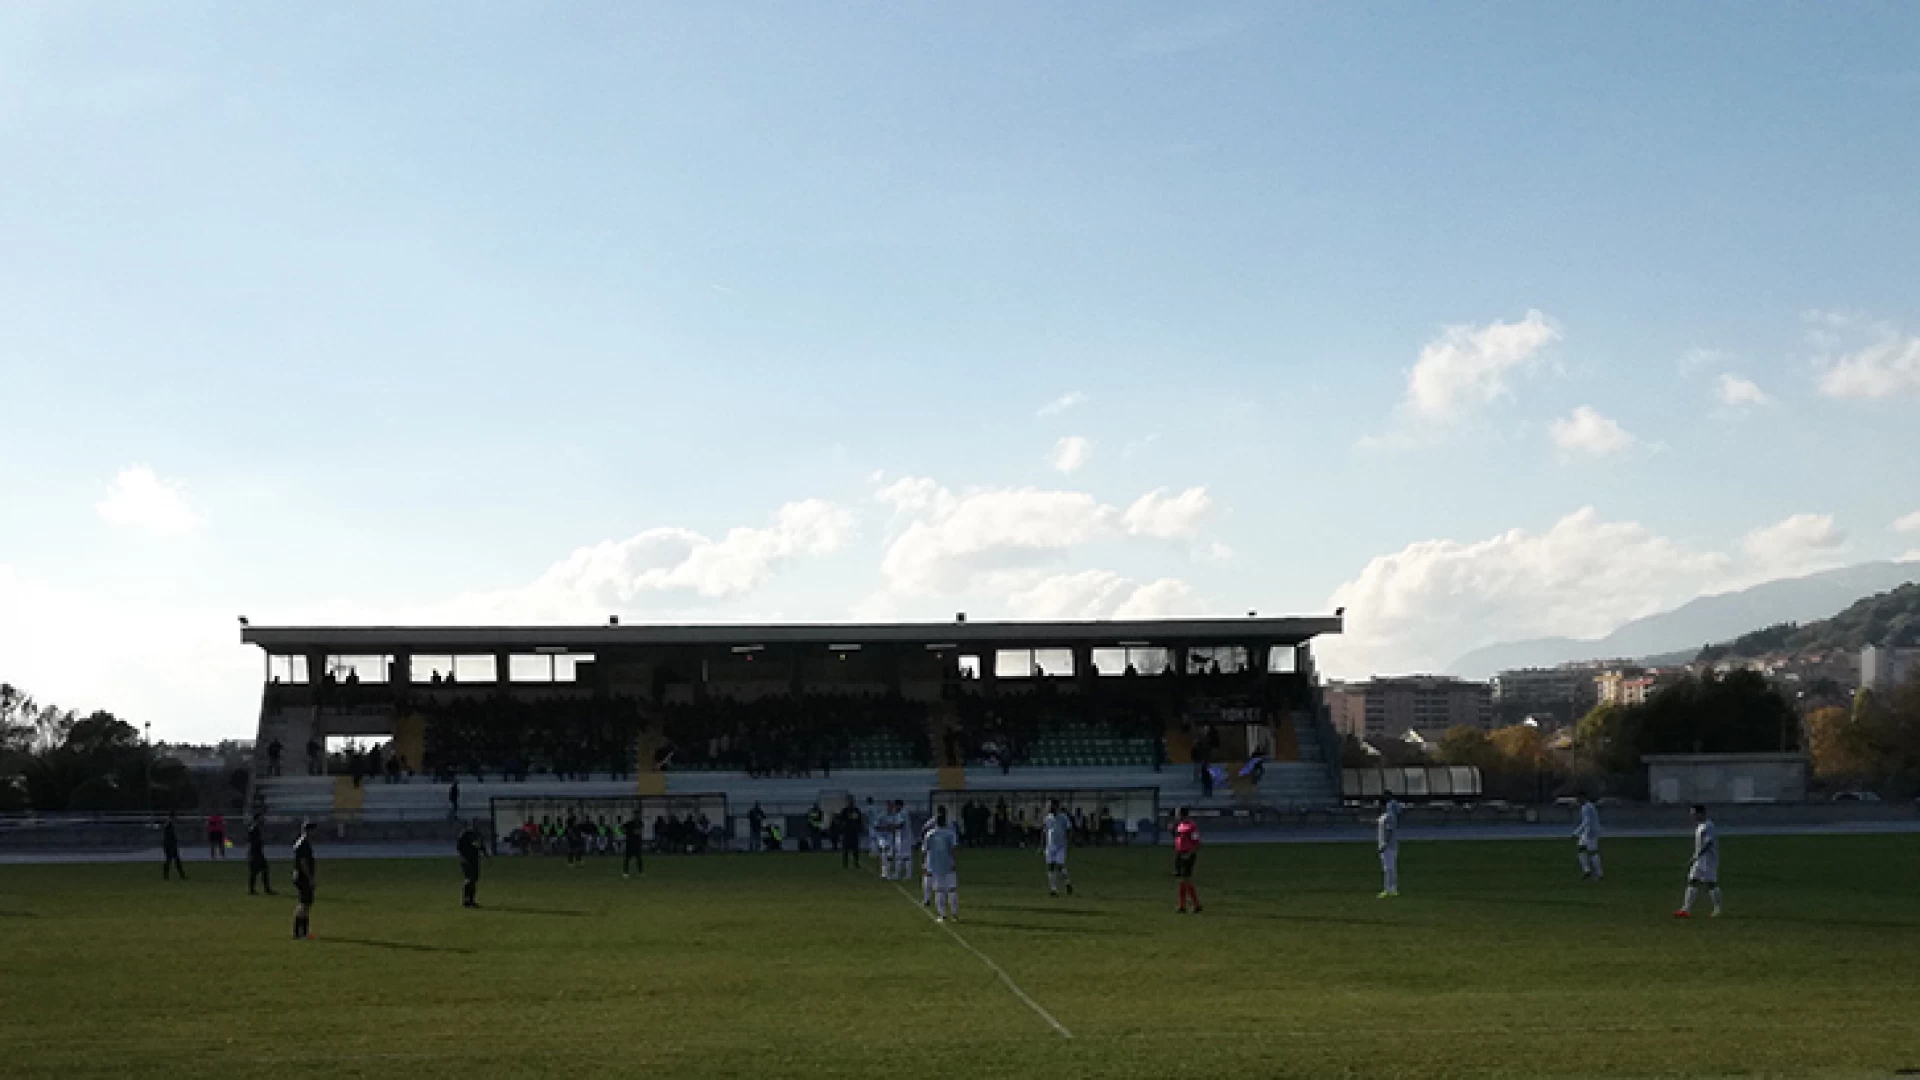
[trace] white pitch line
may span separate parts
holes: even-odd
[[[1073,1039],[1072,1033],[1043,1007],[1021,989],[997,963],[966,940],[946,922],[941,921],[922,905],[915,902],[907,891],[896,882],[890,882],[906,901],[947,933],[955,941],[989,967],[1009,990],[1054,1029],[1062,1038]]]

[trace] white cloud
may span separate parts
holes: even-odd
[[[1730,372],[1723,372],[1719,378],[1716,391],[1718,399],[1723,405],[1734,408],[1767,406],[1773,401],[1756,383]]]
[[[1071,474],[1086,464],[1091,456],[1094,443],[1084,436],[1073,435],[1060,438],[1055,446],[1050,459],[1053,468],[1064,474]]]
[[[1599,457],[1618,453],[1631,448],[1636,442],[1635,438],[1616,422],[1589,406],[1580,405],[1569,416],[1554,420],[1548,429],[1555,445],[1564,452]]]
[[[482,597],[483,601],[506,609],[533,612],[580,611],[596,613],[685,601],[692,597],[711,600],[741,596],[765,584],[782,565],[797,557],[829,554],[842,548],[854,533],[854,516],[843,507],[818,499],[789,503],[779,509],[771,526],[759,528],[736,527],[717,540],[692,530],[674,527],[652,528],[622,540],[610,540],[577,549],[526,588]]]
[[[1182,580],[1170,578],[1163,578],[1137,588],[1114,610],[1113,619],[1149,619],[1189,617],[1201,614],[1201,606],[1192,588]]]
[[[1074,549],[1099,540],[1122,536],[1185,542],[1195,540],[1214,505],[1203,486],[1172,494],[1165,488],[1144,494],[1123,512],[1085,492],[1028,488],[979,490],[958,495],[926,479],[910,478],[891,484],[878,495],[909,521],[888,544],[880,566],[887,589],[901,596],[953,595],[981,589],[994,592],[1033,587],[1045,569],[1066,561]]]
[[[1543,313],[1531,309],[1520,321],[1450,326],[1424,347],[1409,374],[1402,410],[1414,417],[1432,421],[1450,421],[1508,394],[1510,374],[1534,361],[1545,347],[1562,336],[1559,328]]]
[[[911,515],[926,512],[943,514],[951,511],[955,497],[934,480],[922,477],[904,477],[883,487],[875,493],[875,498],[893,506],[896,516]],[[882,479],[877,473],[874,480]]]
[[[1804,572],[1834,564],[1839,554],[1846,549],[1847,533],[1836,526],[1832,515],[1804,513],[1790,516],[1775,524],[1751,530],[1743,540],[1743,549],[1752,563],[1755,571],[1766,577],[1795,572]]]
[[[1724,554],[1691,550],[1634,522],[1607,522],[1591,506],[1567,515],[1542,534],[1517,528],[1482,541],[1426,540],[1371,560],[1358,576],[1337,587],[1326,608],[1347,608],[1346,633],[1316,644],[1330,672],[1346,675],[1440,669],[1469,650],[1494,642],[1550,635],[1597,637],[1632,619],[1655,613],[1694,596],[1722,579],[1731,562]]]
[[[889,589],[908,594],[959,593],[972,588],[977,578],[1042,567],[1061,560],[1069,549],[1093,540],[1110,529],[1116,512],[1087,493],[1026,488],[979,491],[957,497],[937,487],[933,493],[913,495],[923,510],[888,546],[880,567]]]
[[[1809,339],[1818,351],[1815,360],[1820,392],[1829,397],[1849,399],[1885,398],[1905,392],[1920,391],[1920,335],[1908,334],[1892,323],[1870,321],[1854,314],[1826,312],[1809,315]]]
[[[210,741],[251,735],[259,707],[261,661],[258,652],[239,645],[234,612],[184,606],[159,607],[144,598],[101,590],[96,594],[33,578],[16,568],[0,564],[0,679],[35,695],[41,702],[85,712],[103,709],[136,726],[151,722],[153,739]]]
[[[1086,403],[1090,400],[1089,395],[1079,390],[1074,390],[1063,394],[1039,408],[1036,415],[1041,418],[1057,416]]]
[[[1144,585],[1103,569],[1051,576],[1007,596],[1008,608],[1016,618],[1038,620],[1152,619],[1195,614],[1200,608],[1192,587],[1183,581],[1167,577]]]
[[[184,490],[177,483],[160,478],[149,466],[137,465],[122,470],[116,477],[102,500],[95,504],[95,510],[102,519],[117,528],[130,529],[162,536],[178,536],[193,532],[201,526],[201,519],[187,500]]]
[[[1204,487],[1195,486],[1170,497],[1164,487],[1140,496],[1124,513],[1124,526],[1130,534],[1161,539],[1190,539],[1197,535],[1200,525],[1212,510],[1213,504]]]
[[[1920,509],[1895,520],[1892,524],[1893,531],[1903,533],[1920,533]]]
[[[1087,570],[1076,573],[1050,576],[1025,589],[1013,592],[1007,598],[1008,608],[1016,618],[1033,620],[1040,619],[1080,620],[1108,618],[1134,587],[1134,583],[1112,572],[1101,570]]]

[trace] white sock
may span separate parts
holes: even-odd
[[[930,877],[923,875],[922,881],[923,885],[923,905],[931,902],[934,896]]]
[[[933,905],[937,916],[944,918],[946,914],[946,900],[944,891],[936,891],[933,895]]]
[[[1721,910],[1721,893],[1717,886],[1709,889],[1709,896],[1713,904],[1714,911],[1717,913]]]
[[[949,917],[957,917],[958,913],[958,907],[957,888],[944,890]]]
[[[1047,873],[1048,883],[1050,892],[1057,892],[1060,885],[1060,874],[1056,871],[1049,870]]]
[[[1389,864],[1385,869],[1384,880],[1384,886],[1386,891],[1391,892],[1397,891],[1397,864]]]
[[[1583,850],[1578,853],[1578,861],[1583,874],[1590,874],[1592,871],[1591,863],[1589,854]]]
[[[1683,904],[1681,910],[1689,913],[1695,901],[1697,893],[1697,889],[1693,886],[1689,885],[1686,889]]]
[[[1593,873],[1596,878],[1604,877],[1601,859],[1597,852],[1590,855],[1590,859]]]

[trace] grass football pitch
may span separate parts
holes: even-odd
[[[0,866],[0,1076],[116,1077],[507,1076],[971,1077],[1885,1075],[1920,1067],[1920,836],[1726,838],[1726,918],[1675,921],[1688,840],[1607,840],[1605,884],[1580,883],[1570,841],[1407,843],[1401,852],[1403,897],[1380,901],[1372,845],[1213,845],[1199,860],[1205,915],[1176,917],[1168,849],[1075,849],[1071,862],[1078,896],[1049,899],[1035,852],[963,852],[958,938],[932,923],[913,897],[826,854],[649,858],[644,878],[622,881],[614,858],[598,857],[576,872],[554,858],[490,860],[476,911],[461,910],[455,860],[327,860],[323,844],[313,942],[291,941],[287,862],[275,863],[277,897],[246,895],[244,861],[189,863],[190,882],[161,882],[158,865]]]

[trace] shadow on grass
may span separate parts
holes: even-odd
[[[1214,916],[1235,919],[1253,919],[1312,924],[1376,927],[1389,925],[1398,926],[1406,924],[1387,920],[1271,912],[1217,911]]]
[[[1809,927],[1832,927],[1907,930],[1920,930],[1920,922],[1847,918],[1825,918],[1801,916],[1767,915],[1749,915],[1737,914],[1729,917],[1727,921],[1760,924],[1780,924]]]
[[[1503,905],[1522,907],[1553,907],[1598,910],[1608,906],[1605,902],[1549,898],[1534,896],[1506,896],[1494,894],[1437,892],[1429,895],[1435,899],[1451,901],[1463,901],[1479,904]]]
[[[582,910],[554,909],[520,906],[496,905],[482,904],[479,910],[513,914],[554,917],[591,917],[595,912]]]
[[[27,911],[10,911],[0,910],[0,918],[38,918],[38,913]]]
[[[967,917],[957,922],[955,926],[962,931],[980,928],[1001,929],[1032,933],[1104,936],[1108,931],[1087,927],[1069,926],[1054,926],[1031,923]]]
[[[994,904],[989,907],[983,904],[983,908],[996,912],[1011,912],[1079,917],[1109,918],[1113,916],[1109,912],[1065,907],[1006,905]]]
[[[316,944],[341,944],[401,951],[437,953],[447,953],[471,955],[475,950],[463,948],[436,946],[383,940],[334,937],[316,937],[311,940]]]

